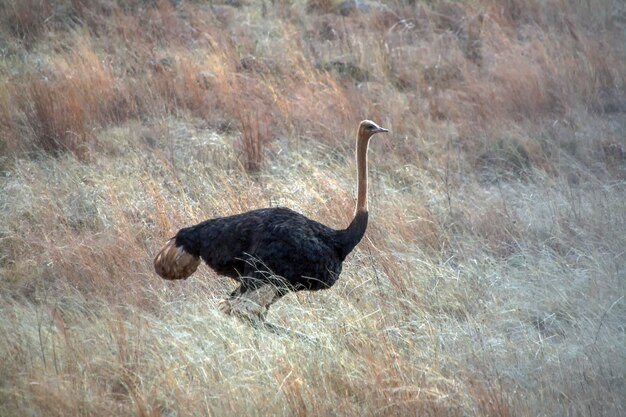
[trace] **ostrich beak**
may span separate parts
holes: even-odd
[[[389,132],[389,130],[387,129],[382,127],[378,127],[374,132],[375,133],[382,133]]]

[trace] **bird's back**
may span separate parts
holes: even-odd
[[[345,257],[340,238],[342,231],[337,231],[287,208],[266,208],[226,217],[211,219],[188,228],[181,229],[176,237],[176,245],[184,247],[187,252],[193,255],[202,257],[208,265],[218,273],[237,279],[253,271],[266,273],[256,276],[280,276],[296,289],[316,290],[331,287],[341,271],[341,263]]]

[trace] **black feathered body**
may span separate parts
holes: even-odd
[[[218,273],[240,281],[244,288],[270,282],[286,290],[319,290],[329,288],[336,282],[341,272],[343,261],[361,239],[367,226],[367,211],[358,212],[349,228],[342,230],[335,230],[287,208],[265,208],[231,216],[211,219],[190,227],[181,229],[175,237],[176,244],[192,255],[199,256],[213,269]]]

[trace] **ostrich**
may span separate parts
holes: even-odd
[[[369,140],[374,134],[388,131],[368,119],[359,124],[356,142],[357,184],[357,199],[354,217],[347,229],[335,230],[294,211],[283,207],[258,209],[226,217],[210,219],[193,226],[181,229],[161,250],[154,259],[154,266],[158,275],[167,280],[186,279],[197,269],[202,259],[217,273],[237,280],[241,284],[228,298],[220,301],[218,309],[226,315],[234,314],[240,317],[263,321],[270,305],[289,292],[304,290],[314,291],[331,288],[337,280],[342,269],[342,263],[346,257],[362,239],[368,223],[367,188],[367,153]]]

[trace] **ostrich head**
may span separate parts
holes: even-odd
[[[369,139],[373,135],[377,133],[388,132],[388,129],[383,128],[379,126],[371,120],[364,120],[359,124],[358,135],[359,138]]]

